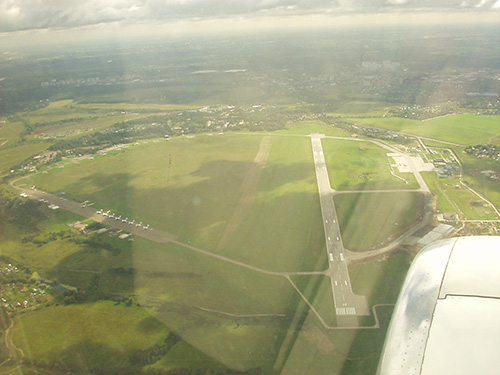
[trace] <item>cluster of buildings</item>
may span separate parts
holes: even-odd
[[[18,275],[22,270],[10,263],[0,268],[0,304],[6,311],[13,312],[19,309],[25,309],[33,306],[40,302],[40,298],[45,296],[46,291],[31,282],[27,285],[21,280],[25,278]]]

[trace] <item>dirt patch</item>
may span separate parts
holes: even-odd
[[[263,169],[267,161],[271,147],[271,136],[264,136],[261,141],[259,150],[247,174],[240,187],[240,198],[237,205],[234,209],[231,216],[227,222],[224,232],[221,237],[218,244],[218,249],[222,249],[227,243],[229,239],[239,225],[250,209],[254,201],[257,190],[259,180]]]
[[[304,337],[310,344],[315,345],[320,352],[324,354],[328,354],[335,351],[335,347],[327,335],[320,331],[318,327],[313,326],[302,333]]]

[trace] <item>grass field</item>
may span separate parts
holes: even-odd
[[[170,331],[165,324],[155,318],[151,311],[141,307],[117,305],[111,302],[98,302],[91,304],[84,304],[64,306],[52,306],[39,311],[16,315],[15,320],[14,340],[16,346],[24,351],[25,358],[57,367],[75,371],[115,371],[122,368],[128,374],[134,369],[138,372],[142,365],[133,362],[130,358],[135,352],[162,343]],[[151,367],[163,370],[175,368],[207,369],[225,371],[226,367],[204,354],[181,339],[172,348]]]
[[[64,133],[68,135],[73,135],[83,130],[88,131],[96,131],[113,125],[117,123],[138,119],[145,117],[147,115],[131,114],[115,114],[113,115],[101,115],[98,119],[90,118],[86,119],[82,118],[62,123],[50,125],[37,129],[34,134],[39,134],[52,135],[55,133]]]
[[[231,368],[249,369],[255,366],[271,367],[288,319],[292,315],[299,296],[285,278],[267,275],[215,259],[173,244],[159,245],[140,238],[131,243],[109,238],[104,240],[120,250],[118,254],[102,249],[92,249],[68,239],[55,238],[40,246],[28,243],[23,251],[17,246],[21,243],[19,236],[7,242],[6,253],[30,264],[44,277],[85,290],[97,282],[98,292],[107,295],[118,293],[135,294],[141,304],[161,304],[158,319],[182,335],[192,345]],[[198,136],[194,138],[145,144],[60,169],[36,176],[28,183],[53,192],[65,190],[68,198],[78,200],[88,199],[97,202],[96,207],[110,209],[183,236],[183,240],[214,251],[227,219],[238,201],[240,188],[261,141],[261,136],[231,136],[220,137]],[[227,244],[220,251],[228,256],[265,268],[282,270],[321,269],[325,266],[323,233],[310,142],[307,137],[273,137],[269,158],[260,178],[254,204]],[[63,223],[77,219],[69,214],[59,214],[42,223],[34,239],[46,239],[50,233],[68,230]],[[115,274],[112,268],[134,269],[132,274]],[[78,272],[73,270],[93,271],[98,273]],[[321,287],[323,295],[328,288]]]
[[[473,145],[481,143],[490,143],[500,135],[500,122],[498,116],[479,115],[467,114],[457,114],[423,121],[400,118],[396,117],[376,118],[355,118],[349,119],[353,122],[397,131],[466,145]]]
[[[330,180],[331,187],[336,190],[375,190],[398,189],[410,189],[419,188],[413,175],[409,173],[401,174],[409,182],[408,184],[390,174],[390,165],[394,161],[387,156],[387,151],[376,145],[369,142],[361,142],[332,139],[323,139],[322,142]]]
[[[134,251],[134,266],[138,269],[134,282],[135,291],[141,295],[158,297],[165,301],[158,309],[158,319],[176,330],[190,344],[229,367],[243,370],[258,366],[268,367],[274,359],[276,348],[279,344],[281,333],[293,313],[298,296],[285,278],[266,275],[204,256],[185,249],[172,247],[155,248],[149,247],[144,249]],[[144,303],[149,303],[148,298],[138,297]]]
[[[113,298],[133,294],[143,306],[159,306],[157,319],[165,326],[183,334],[191,347],[196,347],[209,354],[209,358],[197,352],[177,353],[182,358],[199,358],[203,363],[192,362],[192,368],[219,361],[233,368],[247,369],[257,365],[270,366],[288,317],[293,311],[298,296],[285,278],[266,275],[215,259],[172,244],[161,245],[139,238],[132,242],[121,241],[101,235],[104,240],[120,250],[116,255],[104,249],[97,249],[75,242],[70,239],[84,240],[88,238],[66,227],[65,223],[79,218],[75,215],[62,212],[41,222],[33,240],[48,240],[45,244],[38,246],[34,242],[21,242],[22,232],[3,227],[10,236],[2,243],[1,254],[28,265],[42,277],[86,291],[94,285],[97,293]],[[102,363],[95,353],[103,351],[104,355],[117,356],[109,366],[118,368],[125,357],[121,357],[111,349],[100,343],[95,344],[91,334],[102,335],[101,331],[87,333],[84,344],[69,343],[71,350],[80,351],[99,367]],[[28,325],[19,325],[20,329],[30,330],[35,321],[45,325],[44,319],[53,319],[55,313],[68,321],[63,324],[65,330],[72,331],[66,325],[80,325],[79,313],[64,315],[64,311],[54,307],[19,315],[29,321]],[[37,335],[50,335],[55,323],[47,324],[43,331],[32,331]],[[73,232],[71,238],[51,238],[51,233]],[[74,365],[67,357],[69,352],[64,346],[54,357],[60,356]],[[50,356],[56,351],[56,344],[52,342],[50,352],[39,353],[40,358]],[[119,268],[133,269],[133,273],[117,274],[111,270]],[[157,367],[170,367],[170,360],[164,359]],[[82,309],[93,311],[95,305],[87,304]],[[31,344],[31,333],[25,346],[39,344],[35,341]],[[122,313],[121,309],[109,311],[109,315]],[[138,341],[137,346],[141,347],[145,343]],[[116,342],[120,343],[121,337],[116,337]],[[98,307],[99,316],[103,314]],[[183,362],[172,362],[179,365]]]
[[[405,253],[396,253],[391,255],[386,259],[380,262],[375,262],[363,264],[356,264],[349,266],[350,277],[354,293],[366,296],[370,306],[378,304],[388,304],[395,303],[411,262],[411,257]]]
[[[153,112],[180,110],[197,109],[202,106],[179,104],[164,104],[150,103],[152,104],[144,103],[80,103],[76,104],[75,105],[83,109],[99,110],[112,111]]]
[[[149,347],[160,341],[168,335],[169,330],[158,321],[151,317],[146,310],[135,307],[116,306],[111,302],[99,302],[99,303],[62,306],[54,306],[26,314],[18,314],[14,320],[14,337],[15,345],[22,349],[27,357],[45,363],[54,363],[71,368],[108,369],[129,367],[128,355],[131,351]]]
[[[9,120],[5,120],[4,122],[0,122],[0,144],[2,144],[1,148],[9,144],[7,143],[3,144],[6,140],[11,141],[19,136],[23,129],[22,123]]]
[[[451,201],[450,197],[446,194],[446,190],[442,187],[443,183],[440,178],[435,172],[422,172],[421,174],[429,188],[433,193],[437,195],[437,210],[443,213],[451,213],[456,211],[457,207],[455,202]],[[459,182],[454,178],[452,179],[446,179],[444,183],[446,188],[449,183],[454,182],[455,184]]]
[[[198,136],[192,139],[180,139],[132,147],[128,150],[117,152],[61,170],[54,170],[44,175],[39,175],[34,178],[34,183],[42,189],[54,192],[66,191],[68,198],[78,200],[88,199],[95,203],[96,207],[109,209],[123,216],[133,217],[138,221],[148,222],[153,226],[173,233],[198,245],[214,247],[222,229],[224,221],[238,198],[238,190],[257,151],[261,136],[228,136],[220,137]]]
[[[429,172],[422,174],[430,189],[438,196],[437,209],[443,213],[450,213],[455,212],[465,219],[470,220],[478,220],[499,219],[493,209],[489,206],[476,195],[459,183],[459,177],[441,178],[434,173]]]
[[[320,209],[313,164],[310,139],[301,137],[273,137],[269,158],[261,176],[254,204],[223,250],[229,256],[236,256],[240,260],[269,269],[282,271],[323,269],[325,265],[323,257],[324,235],[321,223]]]
[[[181,239],[197,246],[217,251],[217,244],[234,207],[240,198],[239,189],[258,150],[261,136],[237,136],[225,135],[221,137],[198,136],[191,139],[181,139],[138,146],[76,165],[38,175],[25,183],[36,185],[40,189],[54,192],[65,191],[68,198],[80,201],[88,199],[96,203],[96,207],[109,209],[123,216],[131,217],[178,235]],[[320,211],[312,159],[310,140],[304,137],[273,137],[269,158],[260,178],[254,204],[225,246],[220,251],[224,254],[268,269],[288,271],[320,268],[324,267],[317,256],[324,245]],[[266,255],[272,251],[275,255],[271,257]]]
[[[365,251],[378,247],[392,238],[398,233],[406,229],[419,218],[421,201],[417,193],[395,192],[391,193],[369,193],[341,194],[334,196],[337,213],[344,244],[349,250],[358,251]]]
[[[323,275],[315,275],[311,276],[291,276],[292,280],[306,297],[316,310],[326,324],[332,326],[336,326],[336,318],[334,301],[330,278]]]
[[[161,371],[181,369],[190,369],[200,373],[208,371],[217,371],[221,372],[226,371],[226,368],[210,356],[195,348],[183,340],[177,344],[171,349],[157,362],[145,368],[148,369],[157,369]]]
[[[500,207],[500,191],[498,181],[495,181],[478,176],[464,175],[463,180],[466,183],[472,188],[484,197],[489,200],[496,205],[497,209]]]
[[[66,120],[71,120],[75,119],[82,120],[88,119],[97,116],[97,114],[84,110],[78,108],[72,105],[72,100],[63,100],[50,103],[47,107],[21,114],[21,117],[28,123],[32,125],[41,124]]]

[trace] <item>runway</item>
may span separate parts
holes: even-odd
[[[344,248],[337,216],[333,199],[334,192],[331,188],[323,151],[321,139],[324,135],[316,134],[312,134],[311,137],[317,182],[318,186],[322,216],[325,234],[328,263],[327,275],[331,279],[334,302],[339,326],[344,324],[352,326],[357,319],[342,319],[342,317],[362,315],[370,315],[370,311],[365,297],[353,293],[346,261]]]

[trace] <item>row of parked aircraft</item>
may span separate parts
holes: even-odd
[[[101,214],[106,217],[117,220],[130,225],[134,225],[137,227],[142,227],[142,229],[146,230],[150,229],[150,224],[144,225],[142,222],[136,223],[135,219],[133,220],[129,220],[129,218],[122,218],[121,214],[119,216],[113,213],[112,214],[110,210],[106,211],[103,211],[105,210],[101,209],[97,211],[97,214]]]

